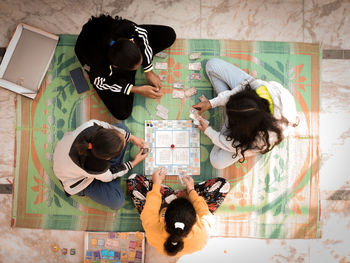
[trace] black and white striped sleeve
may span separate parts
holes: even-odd
[[[153,58],[153,51],[149,43],[148,38],[148,34],[146,30],[146,29],[134,25],[135,27],[135,31],[139,39],[140,38],[143,42],[143,51],[142,49],[143,60],[142,64],[145,72],[151,71],[153,68],[152,60]]]
[[[133,85],[124,81],[117,82],[113,83],[109,83],[108,78],[106,81],[106,78],[98,76],[96,78],[95,76],[94,83],[93,81],[94,86],[100,90],[111,90],[112,92],[123,93],[127,95],[129,95],[132,87]]]
[[[114,179],[115,179],[122,176],[127,173],[127,172],[133,168],[132,163],[129,161],[122,164],[112,166],[108,169],[111,171],[113,178]]]

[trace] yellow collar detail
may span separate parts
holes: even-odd
[[[269,92],[267,88],[265,87],[267,86],[260,86],[256,91],[257,95],[262,98],[267,100],[269,104],[269,110],[272,115],[274,111],[273,106],[273,101]]]

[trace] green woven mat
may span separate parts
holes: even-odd
[[[305,140],[308,150],[305,159],[289,161],[295,168],[295,175],[288,174],[290,180],[280,179],[286,177],[282,170],[291,168],[287,160],[283,160],[287,149],[299,144],[289,139],[272,153],[263,157],[219,171],[212,168],[208,158],[212,147],[211,142],[205,135],[201,134],[201,175],[194,177],[197,182],[217,176],[224,176],[231,182],[232,190],[216,217],[218,226],[215,235],[226,236],[241,236],[283,238],[307,238],[319,236],[318,167],[318,144],[319,78],[319,47],[316,45],[297,43],[265,42],[217,40],[190,40],[178,39],[171,48],[165,51],[169,57],[165,59],[155,57],[154,61],[166,61],[169,66],[167,71],[154,70],[157,74],[166,75],[166,80],[162,82],[164,95],[160,102],[135,95],[133,114],[125,122],[133,134],[140,137],[144,136],[144,119],[160,119],[156,115],[156,106],[158,102],[169,108],[169,119],[187,119],[190,106],[197,102],[200,95],[211,98],[215,95],[204,70],[207,60],[213,57],[219,57],[238,66],[257,78],[279,81],[294,94],[304,127],[297,141]],[[142,229],[138,214],[126,192],[125,182],[127,175],[120,180],[127,200],[123,208],[115,212],[84,197],[66,197],[58,180],[52,170],[52,157],[55,146],[65,132],[70,131],[89,119],[96,119],[113,122],[113,118],[92,88],[88,92],[78,95],[69,77],[69,71],[80,65],[74,54],[75,36],[62,34],[50,67],[37,98],[32,101],[21,96],[17,96],[16,155],[16,167],[12,224],[17,227],[109,231],[137,231]],[[190,80],[188,67],[189,59],[188,55],[192,52],[201,52],[202,80]],[[186,87],[196,87],[198,93],[186,100],[172,99],[172,83],[176,81],[184,82]],[[221,110],[212,110],[206,114],[212,125],[218,129],[222,126],[223,115]],[[137,148],[128,146],[124,160],[129,160],[136,154]],[[176,177],[170,177],[165,182],[176,188],[180,187]],[[136,77],[136,84],[146,83],[143,74],[138,70]],[[131,172],[144,173],[141,164],[134,168]],[[262,169],[252,169],[255,162]],[[257,195],[252,196],[258,186]],[[292,199],[294,207],[289,206]],[[305,151],[305,145],[300,148]],[[280,171],[283,176],[278,177]]]

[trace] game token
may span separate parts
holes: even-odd
[[[76,252],[75,248],[71,248],[70,251],[70,255],[75,255],[76,253]]]
[[[59,246],[57,244],[53,244],[52,243],[51,248],[53,252],[58,252],[59,250]]]
[[[68,252],[67,248],[62,248],[61,251],[62,255],[67,255],[67,251]]]

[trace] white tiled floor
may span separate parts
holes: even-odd
[[[0,0],[0,46],[6,46],[17,24],[23,22],[42,28],[54,33],[65,33],[78,34],[81,27],[91,15],[107,12],[127,18],[141,24],[153,23],[170,25],[175,29],[179,38],[199,38],[315,42],[320,42],[323,48],[350,49],[350,2],[345,0],[305,0],[301,1],[261,0],[240,1],[236,0],[178,0],[79,0],[75,1],[29,0]],[[344,165],[349,161],[350,145],[350,60],[323,60],[322,68],[320,130],[320,148],[321,152],[320,181],[322,204],[322,238],[317,240],[266,240],[231,238],[212,238],[205,249],[192,255],[182,257],[178,262],[343,262],[350,262],[350,201],[336,201],[326,200],[335,190],[350,190],[350,175],[348,167]],[[0,262],[81,262],[84,232],[19,229],[10,229],[11,195],[0,195],[0,237]],[[15,96],[10,92],[0,88],[0,183],[4,183],[4,178],[13,176],[13,161],[15,113]],[[75,248],[79,254],[64,259],[51,252],[49,246],[56,242],[60,247]],[[157,255],[153,248],[147,248],[146,262],[175,262],[175,259],[169,259]]]

